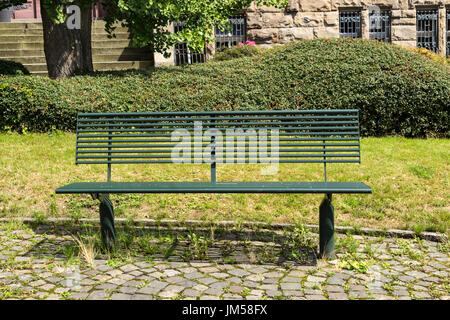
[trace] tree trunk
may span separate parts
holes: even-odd
[[[73,76],[77,73],[93,72],[91,38],[92,22],[92,7],[85,8],[81,8],[80,28],[69,29],[68,24],[64,23],[58,24],[52,21],[42,2],[41,0],[41,10],[44,39],[44,48],[49,78],[61,78]],[[63,11],[66,12],[65,6]]]

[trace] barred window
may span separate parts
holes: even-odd
[[[228,31],[222,31],[215,27],[216,46],[216,50],[220,51],[221,48],[228,48],[236,45],[240,42],[246,42],[246,20],[244,15],[237,16],[232,16],[229,20],[232,25],[232,29]]]
[[[417,48],[425,48],[434,52],[438,53],[438,10],[417,10]]]
[[[369,12],[369,33],[370,39],[373,39],[385,42],[391,42],[391,10],[374,10]]]
[[[192,50],[185,42],[175,45],[175,64],[176,66],[188,64],[199,63],[206,61],[206,54],[205,49],[199,53]],[[186,23],[183,22],[174,22],[174,33],[181,32]]]
[[[355,38],[361,38],[361,11],[346,11],[348,10],[339,12],[340,20],[340,37],[342,38],[346,37]]]

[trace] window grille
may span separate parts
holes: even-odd
[[[421,10],[417,12],[417,48],[425,48],[429,50],[433,51],[437,53],[438,51],[438,10]]]
[[[369,13],[369,26],[370,24],[369,33],[370,39],[373,39],[385,42],[391,42],[391,10],[374,10]]]
[[[342,38],[346,37],[353,38],[361,38],[361,11],[342,11],[339,13],[340,17],[340,37]]]
[[[192,50],[185,42],[175,45],[175,65],[179,66],[180,65],[190,64],[197,63],[206,62],[206,54],[205,49],[199,53]],[[181,32],[186,23],[183,22],[174,22],[174,33]]]
[[[218,52],[222,48],[228,48],[236,45],[240,42],[246,42],[246,21],[245,16],[242,15],[238,16],[234,16],[228,19],[232,25],[232,29],[229,31],[222,31],[215,27],[216,49]]]

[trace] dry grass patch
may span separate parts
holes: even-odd
[[[450,139],[410,139],[389,137],[385,138],[365,138],[361,139],[362,163],[346,165],[336,164],[327,167],[329,181],[362,181],[372,187],[374,193],[370,195],[337,195],[333,198],[336,216],[336,224],[343,226],[408,229],[418,231],[438,231],[447,233],[450,221],[449,196]],[[68,133],[50,134],[0,134],[0,217],[29,217],[33,216],[56,217],[98,217],[98,204],[87,195],[56,195],[53,190],[71,182],[94,181],[106,181],[106,167],[101,165],[74,165],[75,135]],[[117,217],[162,219],[166,218],[183,220],[190,219],[277,222],[318,224],[318,209],[322,196],[311,194],[158,194],[132,194],[128,195],[112,195]],[[113,181],[209,181],[209,165],[161,165],[133,165],[113,166]],[[276,176],[261,176],[260,165],[218,165],[217,175],[218,181],[319,181],[324,178],[322,165],[282,164]]]

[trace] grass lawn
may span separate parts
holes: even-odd
[[[408,139],[396,137],[381,138],[365,138],[361,140],[362,164],[332,164],[327,167],[329,181],[361,181],[372,187],[374,193],[370,195],[337,195],[333,197],[336,225],[342,226],[407,229],[417,231],[438,231],[448,234],[450,221],[449,189],[450,139]],[[51,217],[70,217],[75,218],[98,217],[98,204],[88,195],[55,195],[54,189],[72,182],[106,181],[106,165],[75,165],[75,135],[70,133],[50,134],[0,134],[0,217],[34,217],[40,219]],[[191,194],[187,195],[167,194],[130,194],[111,196],[115,206],[116,217],[137,219],[141,218],[186,220],[191,219],[216,221],[220,220],[278,222],[312,224],[318,224],[318,208],[323,195],[297,194],[219,194]],[[160,165],[125,165],[113,167],[112,175],[113,181],[209,181],[209,165]],[[217,175],[218,181],[321,181],[323,177],[323,166],[316,164],[282,164],[276,176],[260,176],[261,165],[218,165]]]

